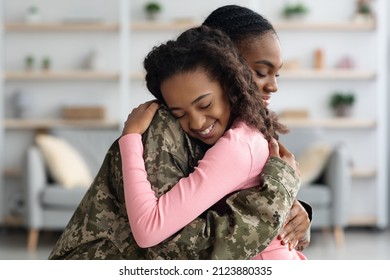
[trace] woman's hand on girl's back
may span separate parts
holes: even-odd
[[[159,104],[155,100],[149,101],[144,103],[133,109],[131,113],[129,114],[124,126],[122,133],[122,136],[134,133],[139,134],[143,134],[149,126],[155,114],[159,108]]]
[[[289,151],[284,145],[273,138],[269,143],[269,156],[274,156],[280,158],[293,168],[298,175],[300,177],[299,164],[295,159],[295,158],[294,154]]]

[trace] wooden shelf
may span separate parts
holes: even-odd
[[[353,216],[355,217],[350,217],[348,220],[348,225],[351,226],[376,226],[377,222],[377,218],[374,216]]]
[[[345,22],[316,22],[294,21],[282,21],[274,24],[275,29],[278,31],[295,31],[293,30],[300,31],[372,31],[376,29],[376,24],[374,21],[360,22],[347,21]],[[149,21],[131,22],[130,28],[134,31],[168,31],[183,30],[197,26],[201,24],[201,22],[195,20],[187,19],[189,20],[165,21],[167,22],[160,21],[152,22],[154,21]]]
[[[133,72],[135,73],[130,73],[130,79],[135,80],[144,80],[145,78],[145,73],[141,72]]]
[[[300,80],[304,79],[309,80],[311,79],[316,80],[322,79],[341,80],[353,79],[356,80],[367,80],[376,78],[376,73],[372,71],[355,70],[343,69],[327,69],[323,70],[307,69],[285,70],[282,69],[280,72],[280,80],[286,79],[290,79],[288,80],[295,79]]]
[[[9,81],[38,80],[102,80],[107,81],[111,80],[114,81],[119,79],[119,74],[110,72],[100,72],[80,70],[76,70],[74,71],[26,71],[12,72],[10,71],[5,73],[5,79]],[[306,80],[330,79],[335,80],[352,79],[359,80],[366,79],[366,80],[375,78],[375,73],[368,71],[340,70],[282,70],[280,79],[299,80],[307,79]],[[134,80],[140,80],[144,79],[144,73],[140,72],[130,73],[130,78]]]
[[[370,128],[374,128],[376,124],[375,120],[365,120],[361,119],[345,118],[340,117],[338,118],[321,119],[299,118],[281,118],[280,121],[286,125],[290,127],[299,127],[306,128],[304,127],[311,128],[315,127],[332,128],[352,128],[361,129]]]
[[[3,224],[9,226],[20,226],[24,225],[24,219],[21,217],[10,216],[6,216],[5,218],[4,216]]]
[[[4,119],[4,125],[6,129],[39,129],[64,128],[105,128],[109,129],[112,128],[116,129],[120,127],[118,121],[108,120],[75,120],[53,119]]]
[[[307,69],[285,70],[282,69],[280,72],[280,81],[287,80],[368,80],[376,78],[376,73],[372,71],[355,70],[337,69],[318,70],[312,69]],[[141,72],[130,73],[130,78],[135,80],[139,80],[144,79],[145,75]]]
[[[137,32],[144,31],[183,31],[190,28],[200,25],[201,23],[194,20],[187,20],[165,21],[146,21],[132,22],[130,25],[130,29],[133,31],[139,31]]]
[[[3,171],[4,177],[9,178],[19,178],[21,176],[22,172],[20,168],[7,168]]]
[[[350,21],[342,22],[317,22],[295,21],[283,21],[274,23],[274,27],[277,32],[282,31],[332,31],[332,32],[337,31],[372,31],[376,29],[376,25],[375,21],[357,22]]]
[[[10,81],[19,81],[50,80],[85,80],[108,81],[114,81],[119,79],[119,74],[117,73],[102,72],[88,71],[31,71],[22,71],[18,72],[5,72],[4,76],[5,80]]]
[[[36,23],[10,22],[4,25],[4,30],[7,32],[71,32],[86,31],[90,32],[94,31],[109,32],[119,32],[119,24],[102,22],[92,23],[50,22]],[[316,22],[282,21],[274,24],[275,29],[278,31],[294,31],[292,30],[301,31],[370,31],[375,30],[376,24],[374,21],[370,22],[371,21],[361,23],[353,22]],[[130,29],[134,31],[176,31],[185,30],[200,25],[202,22],[188,19],[184,20],[162,21],[138,21],[130,23]]]
[[[94,31],[109,32],[117,32],[119,29],[119,23],[68,23],[54,22],[48,23],[50,22],[44,23],[30,23],[16,22],[14,23],[6,23],[4,26],[4,30],[7,32],[66,32],[85,31],[90,32]]]
[[[365,168],[367,169],[361,168],[352,168],[351,173],[352,178],[361,179],[368,179],[376,177],[377,173],[376,169],[374,168]]]

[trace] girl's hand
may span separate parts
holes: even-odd
[[[143,134],[149,126],[153,118],[159,107],[159,104],[155,101],[149,101],[144,103],[133,109],[131,113],[129,114],[124,126],[122,133],[122,136],[129,134],[135,133],[139,134]]]

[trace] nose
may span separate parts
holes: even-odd
[[[189,113],[188,124],[189,128],[192,130],[200,130],[203,128],[205,121],[205,116],[204,116],[200,114],[195,113],[191,113],[190,115]]]
[[[274,78],[270,78],[268,82],[265,85],[264,90],[268,93],[272,93],[277,92],[278,88],[277,80],[276,77],[272,77]]]

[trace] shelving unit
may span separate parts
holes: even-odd
[[[277,112],[292,105],[309,108],[312,114],[309,119],[282,119],[291,129],[323,129],[331,142],[343,141],[349,146],[354,164],[351,173],[353,180],[350,219],[350,226],[372,226],[383,228],[388,225],[387,192],[388,152],[381,147],[388,147],[386,123],[387,116],[386,107],[388,103],[386,93],[387,53],[385,39],[387,35],[386,8],[387,4],[385,0],[377,0],[375,4],[377,8],[377,20],[357,23],[347,19],[335,21],[329,20],[316,21],[312,20],[287,22],[267,16],[269,3],[265,1],[256,1],[256,6],[263,9],[261,13],[271,20],[280,37],[285,61],[296,56],[307,60],[299,69],[280,71],[279,92],[273,96],[272,105]],[[124,118],[131,107],[144,101],[147,92],[143,83],[144,77],[141,60],[145,52],[154,45],[184,30],[200,24],[199,18],[206,15],[198,15],[195,7],[193,12],[194,20],[170,20],[165,18],[160,21],[130,20],[131,9],[140,5],[139,1],[118,0],[112,2],[118,5],[117,15],[104,22],[72,23],[64,22],[60,18],[36,24],[27,24],[18,19],[6,20],[3,15],[1,20],[4,24],[0,30],[0,50],[2,54],[11,51],[6,41],[7,36],[14,36],[20,41],[24,36],[30,40],[42,37],[47,40],[60,34],[70,40],[65,44],[69,48],[73,47],[72,36],[101,37],[116,41],[118,47],[115,51],[120,59],[114,58],[116,69],[104,69],[104,71],[88,71],[66,67],[58,67],[48,72],[40,71],[27,72],[4,56],[0,59],[2,72],[0,84],[4,94],[20,87],[38,87],[31,95],[43,95],[39,88],[47,90],[58,85],[62,95],[73,82],[77,88],[85,89],[92,82],[100,87],[108,88],[114,84],[116,88],[107,94],[111,97],[105,101],[109,104],[116,95],[119,100],[114,112],[106,121],[65,121],[56,116],[37,115],[30,119],[16,119],[10,115],[7,100],[2,96],[0,103],[0,113],[2,117],[2,124],[0,128],[0,150],[3,154],[7,153],[4,146],[9,134],[29,140],[33,130],[66,127],[83,128],[118,129]],[[323,103],[333,90],[340,89],[355,90],[359,100],[352,118],[334,118]],[[326,58],[332,61],[324,70],[314,70],[307,62],[315,48],[324,46],[329,49]],[[352,53],[363,64],[351,69],[335,69],[334,62],[337,56],[345,55],[344,51]],[[3,161],[0,165],[0,182],[5,182],[4,177],[14,179],[22,173],[17,164],[7,165]],[[5,199],[3,183],[0,189],[0,200]],[[87,92],[81,99],[96,95]],[[4,211],[0,210],[0,217],[4,216]],[[360,36],[365,39],[358,42]],[[6,0],[2,0],[3,7]]]
[[[290,107],[293,103],[297,108],[307,107],[312,115],[306,119],[282,119],[291,129],[319,129],[323,131],[328,141],[336,143],[341,142],[346,143],[350,151],[353,164],[351,168],[352,184],[352,193],[349,219],[351,226],[369,226],[384,228],[388,226],[387,153],[383,148],[387,147],[386,110],[387,99],[386,94],[386,74],[388,70],[386,66],[386,5],[386,1],[380,0],[376,4],[376,20],[359,22],[353,21],[346,17],[334,21],[332,13],[329,20],[280,21],[267,16],[267,7],[272,5],[258,0],[260,12],[271,20],[281,40],[285,61],[289,56],[304,60],[303,65],[296,69],[281,69],[280,74],[279,92],[273,96],[272,104],[277,112]],[[353,116],[348,118],[334,118],[329,108],[324,103],[332,92],[341,89],[356,92],[358,99]],[[136,33],[148,33],[152,37],[158,33],[177,32],[201,24],[197,21],[181,23],[173,22],[142,22],[132,22],[130,29],[134,38]],[[332,61],[322,70],[315,70],[308,62],[316,48],[325,47],[326,59]],[[334,67],[338,58],[349,55],[355,58],[357,65],[350,69],[338,69]],[[145,75],[139,71],[133,71],[129,78],[136,83],[142,81]],[[354,1],[350,11],[354,9]],[[310,3],[314,8],[316,3]],[[367,52],[370,57],[367,62]],[[274,14],[270,9],[270,14]]]
[[[26,23],[18,15],[31,4],[27,1],[12,2],[8,0],[1,0],[0,31],[1,71],[0,82],[2,94],[0,101],[0,113],[2,120],[0,128],[0,147],[2,155],[0,166],[0,225],[23,225],[23,217],[9,215],[9,210],[4,202],[16,192],[21,192],[21,182],[23,174],[23,151],[32,143],[35,131],[45,131],[53,129],[108,130],[118,131],[124,115],[123,108],[129,109],[126,105],[128,92],[120,92],[125,89],[121,84],[130,82],[128,72],[124,74],[122,64],[129,63],[122,60],[124,47],[121,42],[123,30],[122,13],[128,6],[128,0],[121,0],[99,5],[103,18],[91,22],[78,19],[70,22],[66,17],[65,10],[83,6],[88,2],[95,6],[93,1],[86,0],[63,3],[43,3],[40,8],[44,11],[49,6],[52,10],[57,5],[62,5],[63,14],[58,14],[54,17],[35,23]],[[89,106],[101,105],[107,109],[107,118],[100,120],[70,120],[62,118],[59,108],[64,105]],[[29,116],[24,118],[15,118],[12,107],[12,96],[15,91],[22,91],[34,107]],[[84,69],[83,60],[94,46],[99,46],[99,55],[106,54],[106,62],[113,66],[100,70]],[[48,54],[54,62],[50,70],[35,69],[24,71],[23,58],[31,53],[39,59]],[[9,16],[7,8],[10,8],[14,16]],[[86,16],[90,16],[89,10]]]
[[[352,22],[278,22],[275,26],[285,51],[292,57],[307,54],[310,48],[312,55],[317,48],[323,48],[325,52],[325,57],[333,61],[323,70],[314,70],[305,66],[295,70],[281,71],[279,90],[283,92],[273,99],[273,104],[277,104],[277,109],[282,111],[292,107],[307,108],[309,112],[309,118],[303,119],[282,119],[292,129],[312,129],[321,130],[325,141],[336,143],[342,142],[347,145],[351,158],[351,175],[352,179],[351,196],[349,203],[349,226],[370,226],[382,229],[388,227],[388,192],[387,177],[388,169],[387,148],[386,107],[388,103],[387,98],[386,74],[388,70],[386,64],[387,58],[386,39],[386,1],[376,1],[376,21],[369,21],[360,23]],[[357,102],[352,116],[345,118],[334,118],[330,109],[323,102],[329,100],[331,93],[339,90],[352,91],[356,94]],[[337,56],[350,55],[361,64],[351,69],[336,69]],[[299,41],[303,48],[293,53],[289,48],[297,47]],[[343,54],[343,45],[348,47]],[[371,53],[368,60],[366,53]]]

